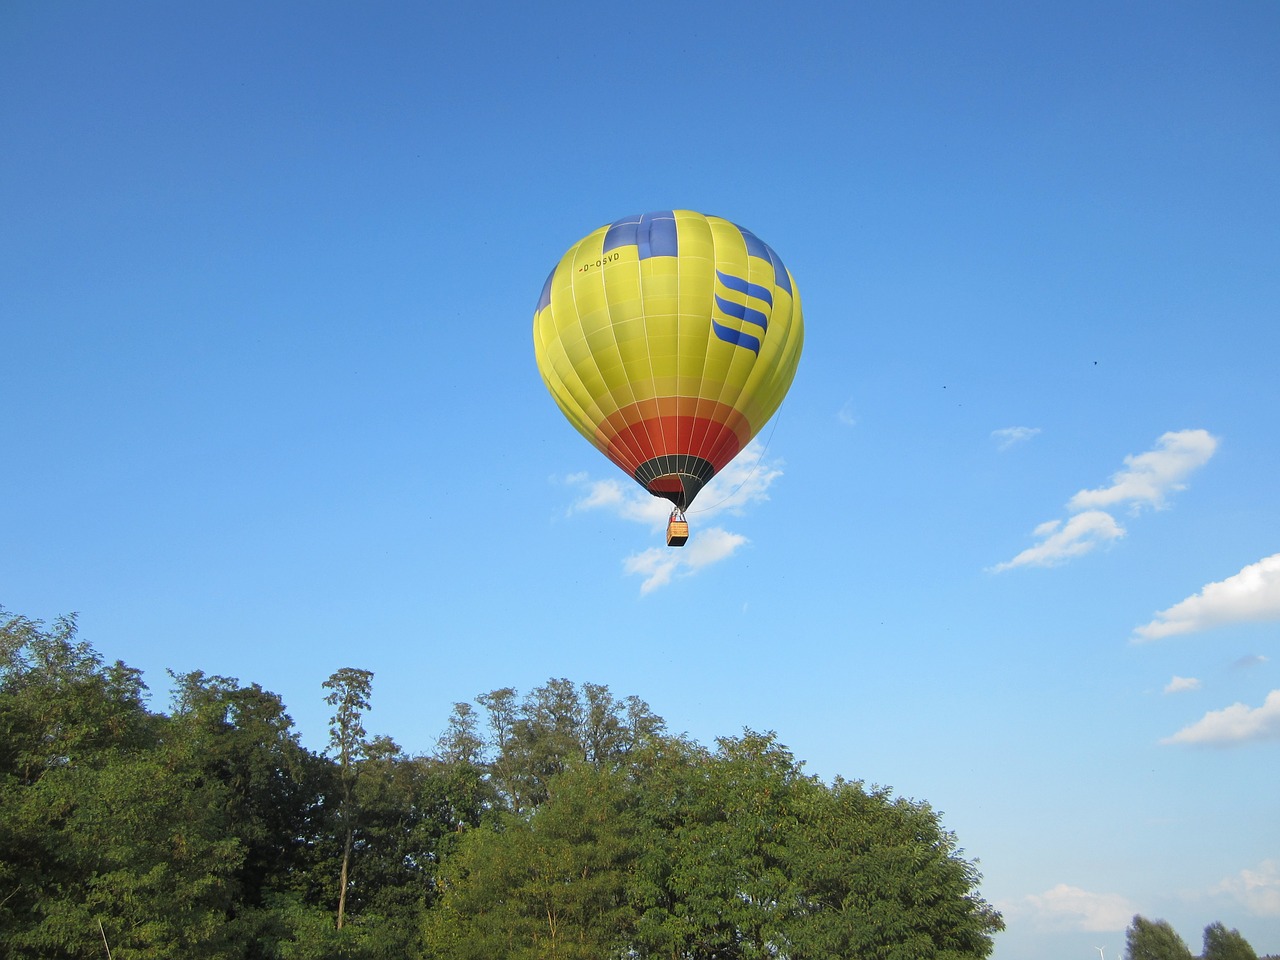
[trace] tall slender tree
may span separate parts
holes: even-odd
[[[341,861],[336,925],[339,930],[344,924],[356,820],[355,785],[360,763],[367,751],[366,732],[362,722],[363,713],[370,707],[372,671],[348,667],[336,671],[321,685],[329,691],[324,701],[335,710],[330,722],[330,745],[337,755],[341,793],[339,818],[343,833],[343,849]]]

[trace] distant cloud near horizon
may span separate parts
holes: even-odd
[[[1124,457],[1125,468],[1112,475],[1110,486],[1077,492],[1067,504],[1067,510],[1075,515],[1066,520],[1051,520],[1039,525],[1033,533],[1040,541],[1009,560],[989,568],[993,573],[1024,566],[1053,566],[1090,552],[1099,545],[1125,536],[1126,531],[1108,511],[1098,508],[1128,503],[1133,514],[1145,506],[1163,510],[1169,494],[1185,488],[1185,478],[1213,455],[1219,441],[1203,429],[1167,432],[1159,438],[1154,450]]]
[[[1196,744],[1224,746],[1248,742],[1280,739],[1280,690],[1273,690],[1267,696],[1262,706],[1254,708],[1242,703],[1237,703],[1221,710],[1208,712],[1198,721],[1162,740],[1162,744]]]
[[[1125,930],[1138,910],[1132,902],[1122,895],[1113,893],[1094,893],[1065,883],[1061,883],[1043,893],[1027,896],[1009,912],[1029,914],[1036,925],[1044,928],[1060,930],[1077,930],[1087,932],[1113,932]]]
[[[1234,876],[1226,878],[1214,888],[1213,893],[1228,895],[1243,905],[1251,914],[1261,917],[1280,917],[1280,859],[1264,859],[1253,869],[1244,869]]]
[[[1020,426],[992,430],[991,437],[997,441],[998,450],[1002,452],[1019,443],[1027,441],[1041,432],[1040,428],[1033,428]]]
[[[754,441],[703,489],[689,512],[691,536],[686,546],[679,548],[656,546],[625,557],[622,565],[626,574],[644,577],[640,590],[643,595],[667,585],[678,576],[688,576],[728,558],[749,541],[747,537],[718,527],[705,526],[706,522],[722,512],[740,516],[748,504],[769,500],[768,491],[773,482],[783,475],[781,460],[766,461],[763,445]],[[670,502],[649,495],[636,484],[615,479],[593,480],[585,473],[577,473],[564,478],[566,483],[583,488],[583,493],[568,507],[568,515],[591,510],[603,510],[619,518],[648,526],[658,535],[663,530],[671,510]]]
[[[1156,614],[1152,621],[1134,629],[1134,642],[1145,642],[1235,623],[1280,620],[1280,552],[1246,566],[1239,572],[1223,580],[1207,584],[1197,593]]]

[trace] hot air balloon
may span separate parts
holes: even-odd
[[[701,489],[749,443],[780,405],[794,377],[803,343],[801,303],[795,282],[775,252],[752,233],[724,219],[683,209],[626,217],[593,231],[566,252],[544,284],[534,315],[533,334],[536,359],[543,381],[565,417],[598,449],[649,492],[674,504],[668,528],[668,545],[682,546],[689,536],[685,513]]]

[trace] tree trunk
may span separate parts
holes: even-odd
[[[344,847],[340,873],[340,890],[336,926],[338,930],[342,929],[344,922],[345,904],[347,893],[349,863],[353,840],[352,831],[349,826],[345,832]]]

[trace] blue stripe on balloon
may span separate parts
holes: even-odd
[[[738,227],[745,241],[748,254],[766,260],[770,260],[767,246],[753,234],[749,231],[739,226]]]
[[[717,306],[727,315],[752,324],[767,330],[767,315],[762,312],[732,301],[727,300],[716,294],[715,298]]]
[[[760,347],[760,340],[753,336],[720,324],[713,319],[712,324],[714,332],[718,338],[729,343],[747,348],[758,354]]]
[[[538,301],[535,313],[539,313],[549,305],[551,301],[551,292],[552,280],[558,267],[552,270],[545,283]]]
[[[745,295],[766,301],[769,305],[773,305],[772,291],[768,287],[752,283],[742,278],[727,274],[717,270],[717,278],[726,288]]]
[[[665,211],[658,213],[646,214],[642,219],[641,233],[646,235],[647,253],[644,245],[641,246],[640,259],[645,259],[650,256],[657,257],[674,257],[678,255],[678,235],[673,211]]]
[[[650,236],[652,229],[652,215],[642,215],[636,230],[636,243],[638,254],[638,259],[643,260],[652,257],[650,241]]]
[[[618,220],[611,224],[606,233],[603,245],[603,252],[607,252],[622,246],[636,246],[636,233],[641,217],[637,215]]]
[[[766,246],[770,259],[773,264],[775,273],[775,281],[777,286],[785,290],[789,295],[793,295],[790,279],[788,272],[780,259],[774,251]]]
[[[774,267],[776,285],[786,291],[789,295],[793,295],[789,277],[785,267],[775,252],[766,244],[749,231],[739,226],[738,228],[742,235],[746,244],[748,254],[769,261]]]
[[[678,235],[673,211],[661,211],[623,218],[611,224],[606,232],[603,243],[603,252],[607,253],[619,247],[636,246],[641,260],[653,257],[678,256]]]

